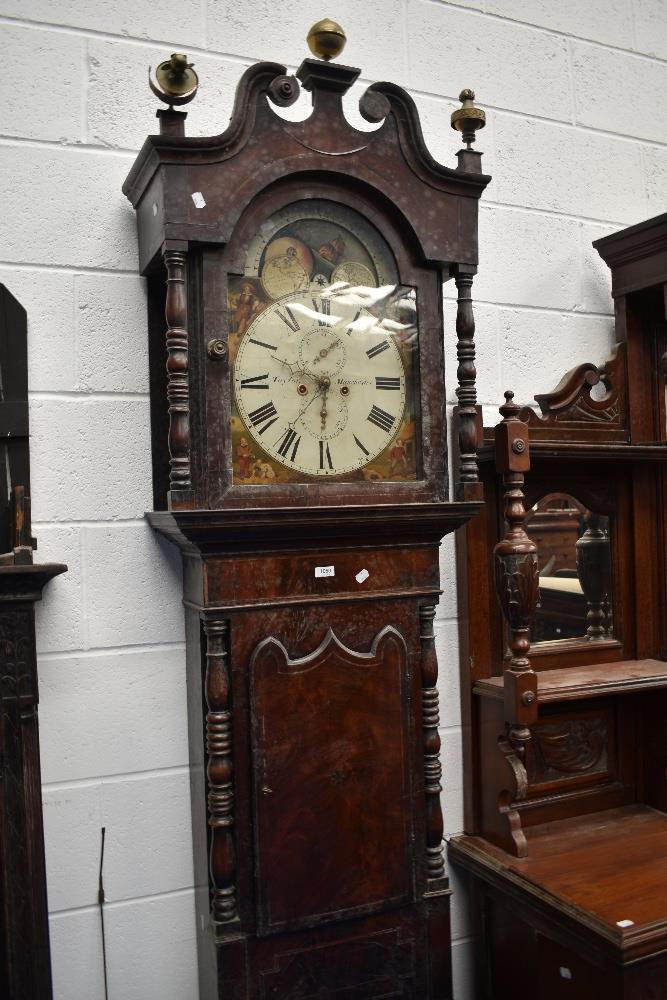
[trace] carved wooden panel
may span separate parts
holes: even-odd
[[[404,804],[410,800],[408,697],[410,682],[405,641],[398,631],[388,625],[377,634],[369,653],[358,653],[344,646],[330,629],[321,644],[310,654],[292,661],[281,642],[270,636],[257,646],[251,659],[252,747],[255,815],[257,916],[260,933],[311,925],[324,918],[341,918],[408,901],[413,897],[412,835],[410,813]],[[295,891],[295,886],[310,886],[307,894]]]
[[[593,779],[597,782],[610,778],[615,769],[615,730],[613,713],[608,707],[582,711],[571,711],[567,715],[560,713],[541,719],[533,729],[533,744],[527,763],[531,789],[539,785],[543,792],[546,785],[569,783],[574,779],[584,780]]]
[[[539,769],[536,775],[538,781],[596,771],[607,771],[607,731],[605,721],[599,718],[581,720],[569,720],[563,723],[546,724],[539,727],[535,734],[536,744],[536,755]]]

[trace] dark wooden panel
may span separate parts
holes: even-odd
[[[612,971],[599,968],[561,944],[540,934],[536,940],[536,954],[538,969],[538,991],[539,1000],[561,1000],[565,996],[570,1000],[591,1000],[594,996],[603,997],[607,1000],[619,1000],[622,995],[619,981]]]
[[[28,403],[27,330],[27,318],[25,310],[4,285],[0,284],[0,552],[6,552],[14,545],[11,527],[11,494],[14,487],[20,485],[25,487],[26,496],[30,495]]]
[[[531,999],[535,998],[538,980],[538,963],[536,951],[536,932],[515,909],[490,894],[486,894],[482,900],[485,941],[485,951],[488,967],[478,968],[479,994],[486,1000],[516,1000],[516,972],[517,956],[521,955],[521,980],[523,988]]]
[[[251,660],[254,795],[256,814],[256,859],[259,927],[262,932],[303,925],[409,901],[414,891],[410,820],[403,803],[410,800],[407,692],[410,686],[405,640],[394,628],[386,627],[376,638],[369,653],[357,653],[340,643],[331,631],[311,655],[291,661],[283,645],[272,637],[261,642]]]
[[[49,579],[67,569],[63,564],[4,566],[0,568],[0,996],[9,1000],[50,1000],[52,994],[42,812],[38,723],[38,686],[33,603],[41,598],[41,589]]]
[[[250,996],[265,1000],[378,1000],[385,998],[452,1000],[449,960],[449,893],[443,893],[416,907],[409,907],[314,929],[247,939],[231,935],[221,939],[218,959],[220,1000],[238,1000]],[[435,943],[439,945],[438,953],[432,952]]]
[[[396,547],[388,559],[386,551],[372,547],[372,531],[368,546],[354,544],[348,552],[344,548],[302,549],[297,553],[279,554],[240,555],[226,560],[207,561],[205,572],[205,592],[207,603],[214,605],[220,602],[230,607],[236,604],[294,602],[301,599],[364,598],[388,592],[403,594],[412,590],[422,593],[439,593],[439,579],[436,546],[410,547]],[[316,568],[333,566],[333,575],[316,577]]]

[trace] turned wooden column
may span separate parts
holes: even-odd
[[[506,403],[499,408],[504,420],[496,426],[496,468],[503,478],[503,509],[506,528],[505,537],[494,547],[494,562],[496,594],[510,631],[511,660],[504,674],[505,718],[509,728],[509,741],[521,762],[525,765],[525,747],[531,736],[530,727],[537,720],[537,680],[528,658],[530,647],[529,631],[533,620],[539,592],[537,545],[525,532],[526,511],[523,492],[524,474],[530,467],[527,425],[518,419],[519,407],[513,403],[513,393],[508,391],[505,395]]]
[[[457,500],[472,500],[483,499],[483,490],[479,478],[477,459],[477,434],[475,345],[474,341],[475,325],[471,292],[473,280],[473,273],[467,273],[459,269],[454,277],[458,293],[456,322],[458,363],[456,396],[458,400],[458,450],[459,460],[457,489]]]
[[[439,734],[439,699],[437,687],[438,669],[434,632],[435,605],[425,605],[420,608],[421,673],[422,685],[422,705],[426,815],[426,838],[427,876],[429,883],[441,880],[445,874],[443,848],[442,844],[444,828],[440,796],[442,791],[441,780],[442,771],[440,759],[441,740]]]
[[[206,637],[206,669],[204,690],[207,709],[206,720],[206,740],[208,796],[208,822],[211,829],[209,865],[210,882],[212,887],[211,918],[215,924],[226,923],[237,917],[235,878],[236,867],[233,834],[234,814],[232,745],[230,695],[230,680],[228,664],[228,621],[205,620],[204,625]]]
[[[608,611],[611,607],[611,556],[609,538],[603,527],[604,517],[592,511],[587,511],[584,517],[586,530],[576,543],[576,562],[578,578],[587,601],[587,629],[586,636],[589,641],[598,641],[608,638],[611,632],[611,623]]]
[[[189,381],[186,271],[186,256],[185,251],[167,248],[164,253],[164,260],[167,273],[167,285],[165,309],[167,362],[166,367],[168,377],[167,392],[169,419],[168,443],[170,459],[170,491],[175,492],[189,491],[191,486],[189,415]]]

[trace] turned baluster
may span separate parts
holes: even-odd
[[[165,312],[167,326],[166,337],[167,359],[166,368],[168,377],[167,392],[169,419],[170,490],[182,491],[190,489],[189,388],[188,361],[187,298],[185,281],[186,253],[168,248],[163,255],[167,273],[167,286]]]
[[[457,371],[458,386],[456,392],[458,403],[458,412],[459,468],[457,490],[458,499],[482,499],[482,488],[479,479],[477,460],[477,447],[476,378],[474,337],[475,327],[471,291],[474,275],[459,271],[454,278],[458,292],[456,325],[458,366]]]
[[[576,561],[578,577],[587,600],[587,626],[586,638],[590,641],[598,641],[608,637],[609,631],[608,611],[611,589],[611,559],[609,539],[602,525],[606,518],[589,510],[585,515],[586,530],[576,544]]]
[[[504,420],[496,426],[496,469],[503,476],[505,536],[494,548],[494,562],[496,594],[510,631],[511,659],[504,675],[505,719],[509,729],[509,741],[520,760],[525,764],[525,750],[530,737],[530,727],[537,720],[537,678],[530,666],[528,655],[530,648],[529,630],[534,617],[539,589],[537,546],[525,532],[526,511],[523,492],[524,474],[530,467],[527,425],[518,419],[519,407],[513,403],[513,393],[508,391],[505,395],[506,403],[499,408]]]
[[[429,883],[444,877],[445,872],[442,842],[444,826],[440,799],[442,770],[440,759],[441,740],[439,734],[439,700],[437,687],[438,667],[433,624],[436,610],[434,605],[425,605],[420,608],[421,669],[422,691],[422,707],[426,812],[426,842],[427,876]]]
[[[209,866],[212,889],[211,915],[214,923],[223,923],[234,919],[236,914],[235,871],[236,867],[234,845],[232,833],[234,818],[232,743],[230,702],[230,679],[227,661],[228,653],[227,645],[228,625],[227,621],[206,621],[204,626],[206,635],[206,674],[205,678],[207,775],[208,785],[208,822],[211,829]]]

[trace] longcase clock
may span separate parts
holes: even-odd
[[[450,998],[449,884],[443,860],[434,614],[439,595],[438,547],[442,537],[467,521],[482,502],[476,464],[474,334],[470,287],[477,263],[477,202],[488,181],[470,144],[484,119],[467,90],[453,118],[466,143],[455,170],[437,164],[426,150],[413,100],[393,84],[373,84],[361,98],[361,113],[378,128],[359,132],[343,117],[342,98],[360,71],[328,61],[345,40],[338,26],[328,21],[310,32],[313,52],[293,77],[278,63],[254,64],[241,79],[229,128],[213,138],[186,138],[179,104],[192,97],[197,84],[193,68],[178,54],[158,68],[155,90],[171,107],[159,112],[161,135],[148,137],[123,188],[137,212],[142,273],[148,276],[155,511],[148,520],[182,550],[187,641],[192,804],[201,997],[226,998]],[[459,468],[449,498],[441,283],[451,277],[458,287]],[[301,86],[312,94],[312,114],[303,122],[286,121],[274,108],[295,102]]]

